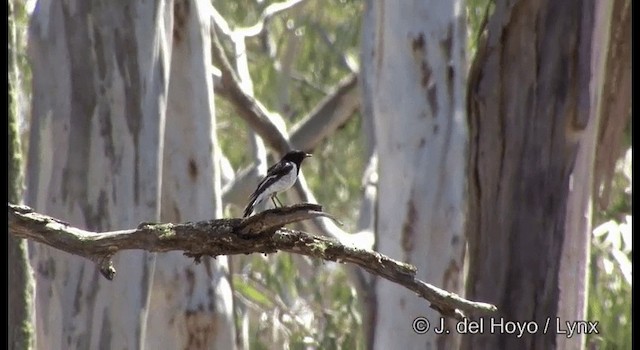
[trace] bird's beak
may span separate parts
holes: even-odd
[[[305,156],[305,158],[312,157],[312,154],[306,153]]]

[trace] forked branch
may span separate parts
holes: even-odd
[[[432,307],[446,316],[461,319],[465,317],[465,313],[489,313],[498,310],[493,305],[470,301],[419,280],[415,277],[416,267],[400,262],[374,251],[345,246],[334,240],[283,228],[287,224],[321,216],[330,217],[319,205],[306,203],[287,207],[267,210],[245,219],[236,218],[174,224],[170,223],[143,223],[134,229],[106,232],[92,232],[73,227],[66,223],[52,217],[34,212],[31,208],[8,203],[9,232],[18,237],[29,239],[75,255],[87,258],[97,263],[103,275],[109,279],[115,278],[115,271],[110,258],[120,250],[138,249],[153,252],[183,251],[185,255],[199,260],[201,256],[210,256],[261,253],[267,254],[282,251],[304,255],[325,260],[354,264],[373,274],[387,279],[413,291],[430,302]]]

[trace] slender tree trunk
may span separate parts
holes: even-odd
[[[363,183],[364,190],[358,223],[358,228],[369,229],[373,234],[376,230],[378,175],[378,162],[375,135],[374,100],[374,80],[375,67],[373,58],[375,53],[376,21],[376,0],[365,0],[362,18],[361,42],[359,83],[361,92],[362,137],[364,141],[364,154],[368,162],[364,177],[371,178],[373,183],[367,185]],[[372,349],[374,345],[374,340],[377,312],[377,304],[376,289],[377,279],[364,277],[363,286],[369,288],[362,288],[358,295],[361,302],[361,309],[363,320],[366,349]],[[372,200],[367,202],[367,197]]]
[[[31,268],[28,263],[27,244],[23,239],[18,239],[9,234],[8,239],[8,278],[9,282],[8,297],[8,349],[30,349],[34,345],[33,322],[33,299],[34,285]],[[9,160],[8,173],[9,183],[8,198],[11,203],[21,203],[22,199],[24,183],[22,167],[23,162],[19,128],[19,121],[17,100],[18,76],[16,57],[16,39],[15,16],[13,10],[13,1],[8,1],[9,46],[8,61],[9,76],[8,85],[8,152]]]
[[[378,250],[395,258],[415,265],[418,269],[417,277],[453,292],[461,293],[466,203],[465,197],[467,130],[465,111],[465,28],[462,1],[378,1],[373,4],[374,27],[363,29],[374,31],[373,45],[364,43],[364,58],[373,61],[373,74],[370,78],[376,145],[379,157],[379,174],[376,230]],[[375,288],[377,303],[373,335],[375,348],[384,349],[455,348],[456,338],[453,334],[439,335],[432,331],[419,335],[412,330],[412,321],[418,317],[426,317],[434,327],[440,322],[439,313],[430,309],[416,296],[385,281],[378,280]]]
[[[214,112],[213,84],[209,70],[211,60],[210,49],[210,22],[206,0],[174,0],[173,44],[167,110],[163,169],[161,222],[198,221],[222,217],[220,194],[220,176]],[[150,304],[147,338],[145,344],[148,349],[233,349],[235,345],[235,335],[232,305],[232,294],[228,278],[227,256],[221,256],[214,259],[204,258],[202,263],[198,265],[178,251],[158,255]]]
[[[630,78],[630,53],[620,55],[620,50],[630,46],[630,1],[618,0],[615,1],[597,2],[594,11],[594,23],[590,65],[592,72],[589,84],[580,88],[589,90],[590,104],[588,112],[590,121],[587,126],[582,137],[570,183],[566,224],[566,235],[562,253],[559,275],[559,290],[558,319],[563,320],[587,320],[588,282],[588,270],[592,232],[592,209],[594,194],[594,164],[596,156],[596,150],[601,122],[611,118],[608,124],[620,131],[602,140],[605,146],[610,147],[609,152],[621,149],[620,135],[630,115],[630,79],[628,84],[615,84]],[[560,333],[556,336],[558,349],[583,349],[586,341],[586,333],[579,333],[567,338],[566,334]],[[606,89],[613,90],[622,97],[614,99],[614,104],[606,102],[605,95],[612,93]],[[620,108],[619,115],[604,113],[609,107]],[[618,75],[626,66],[628,61],[629,76]],[[625,32],[629,34],[627,42],[617,34]],[[600,169],[606,173],[610,169]],[[612,70],[613,66],[619,69]]]
[[[589,225],[584,219],[574,220],[588,212],[588,193],[593,163],[594,135],[598,126],[596,110],[603,58],[596,51],[594,28],[605,18],[594,1],[523,1],[497,1],[494,13],[488,24],[487,40],[480,44],[477,59],[470,73],[469,111],[471,132],[470,183],[470,219],[468,229],[470,267],[467,284],[467,298],[496,304],[500,313],[493,320],[533,322],[538,332],[525,332],[519,337],[499,331],[465,336],[465,348],[550,349],[556,347],[556,319],[560,295],[571,295],[576,305],[584,303],[584,282],[575,285],[559,280],[560,269],[576,271],[583,280]],[[573,255],[562,261],[563,244],[577,244],[564,252]],[[568,229],[577,230],[582,238],[568,234]]]
[[[373,57],[375,52],[376,21],[377,17],[375,11],[377,7],[374,0],[365,0],[362,18],[361,42],[359,83],[362,100],[360,110],[362,117],[362,137],[364,141],[364,153],[365,159],[370,159],[374,153],[376,144],[374,128],[374,113],[373,100],[374,87],[372,84],[374,80],[375,68]]]
[[[631,0],[614,0],[612,9],[610,39],[603,91],[603,105],[600,112],[602,119],[598,132],[594,180],[594,194],[601,210],[607,209],[615,170],[617,162],[627,149],[623,141],[625,130],[630,126],[632,89],[632,62],[631,47],[632,43]]]
[[[30,26],[30,54],[33,76],[33,111],[29,154],[27,204],[42,212],[64,219],[71,224],[99,231],[134,227],[142,221],[158,221],[160,212],[160,194],[164,116],[167,91],[172,18],[171,2],[117,2],[40,0],[33,14]],[[155,256],[141,251],[121,252],[113,259],[119,273],[112,282],[100,276],[95,263],[37,244],[30,244],[31,261],[36,273],[37,347],[49,349],[144,348],[146,318]]]

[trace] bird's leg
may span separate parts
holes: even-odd
[[[276,200],[281,208],[282,207],[284,206],[282,204],[276,195],[274,193],[274,196],[272,196],[272,200],[274,204],[275,207],[278,207],[275,202]]]
[[[271,199],[274,206],[274,208],[278,208],[278,207],[274,199],[275,195],[270,197],[272,198]]]

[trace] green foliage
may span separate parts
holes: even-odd
[[[467,29],[468,36],[467,47],[469,57],[472,58],[475,54],[479,38],[484,30],[485,21],[487,21],[495,6],[495,0],[467,0],[466,7]],[[469,62],[473,62],[470,58]]]
[[[335,349],[340,348],[359,349],[363,348],[362,322],[358,310],[358,302],[355,290],[351,287],[343,269],[334,263],[326,263],[288,254],[278,254],[273,257],[253,256],[242,259],[242,271],[233,276],[233,280],[237,301],[243,306],[237,310],[239,317],[249,317],[249,348],[254,349],[286,348],[301,349],[311,347]],[[238,322],[237,327],[243,326]]]
[[[588,319],[598,321],[600,335],[588,335],[588,342],[597,344],[599,349],[631,349],[631,337],[632,333],[631,322],[631,282],[631,216],[627,216],[625,222],[619,223],[612,220],[598,227],[595,231],[592,256],[592,273],[591,277],[588,307]]]

